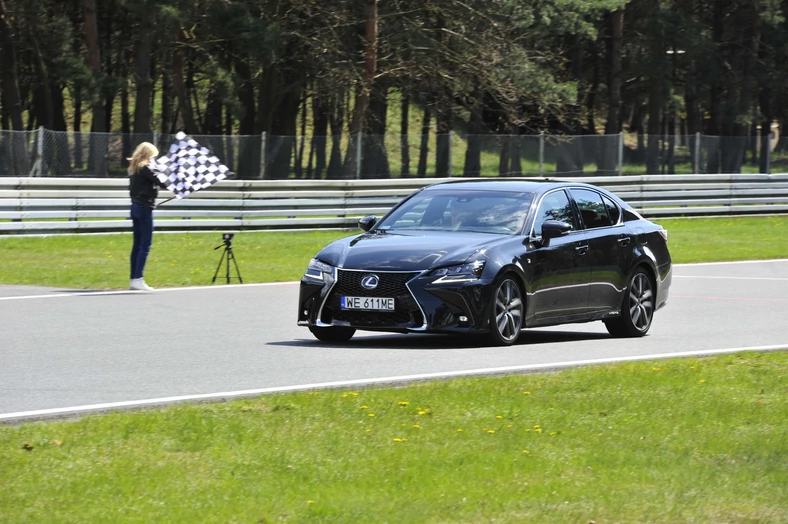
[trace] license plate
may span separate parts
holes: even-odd
[[[341,309],[366,310],[393,311],[395,310],[395,299],[390,297],[389,298],[379,297],[363,297],[341,296]]]

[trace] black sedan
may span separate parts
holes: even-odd
[[[641,216],[613,193],[585,183],[511,180],[442,182],[423,188],[404,199],[379,220],[371,215],[358,221],[363,234],[334,241],[321,250],[309,264],[301,281],[297,324],[308,327],[318,340],[336,342],[349,340],[357,330],[409,333],[485,334],[492,345],[513,345],[524,328],[601,320],[615,337],[640,337],[648,332],[655,312],[666,304],[671,280],[671,262],[665,229]]]

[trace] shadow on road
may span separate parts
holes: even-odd
[[[491,347],[482,336],[463,336],[432,334],[386,334],[384,335],[360,336],[343,343],[328,343],[308,338],[286,341],[269,342],[268,345],[302,347],[332,347],[350,349],[389,349],[440,350]],[[530,331],[526,330],[520,336],[517,343],[512,347],[536,345],[550,343],[573,342],[585,340],[598,340],[611,338],[608,333],[565,331]]]

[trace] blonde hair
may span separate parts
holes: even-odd
[[[135,149],[131,157],[126,159],[129,161],[128,174],[131,175],[143,167],[148,165],[150,159],[158,155],[159,153],[158,149],[152,144],[148,142],[142,142]]]

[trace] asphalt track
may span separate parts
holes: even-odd
[[[298,283],[226,285],[156,290],[152,293],[120,291],[85,291],[0,285],[0,421],[18,421],[113,409],[166,404],[171,402],[241,397],[269,392],[392,383],[460,375],[524,372],[622,360],[652,359],[742,351],[788,349],[788,260],[674,266],[674,280],[668,305],[657,313],[649,335],[641,339],[611,339],[600,322],[525,331],[518,344],[511,347],[476,347],[466,338],[431,335],[358,333],[351,341],[337,346],[316,341],[306,329],[295,325]]]

